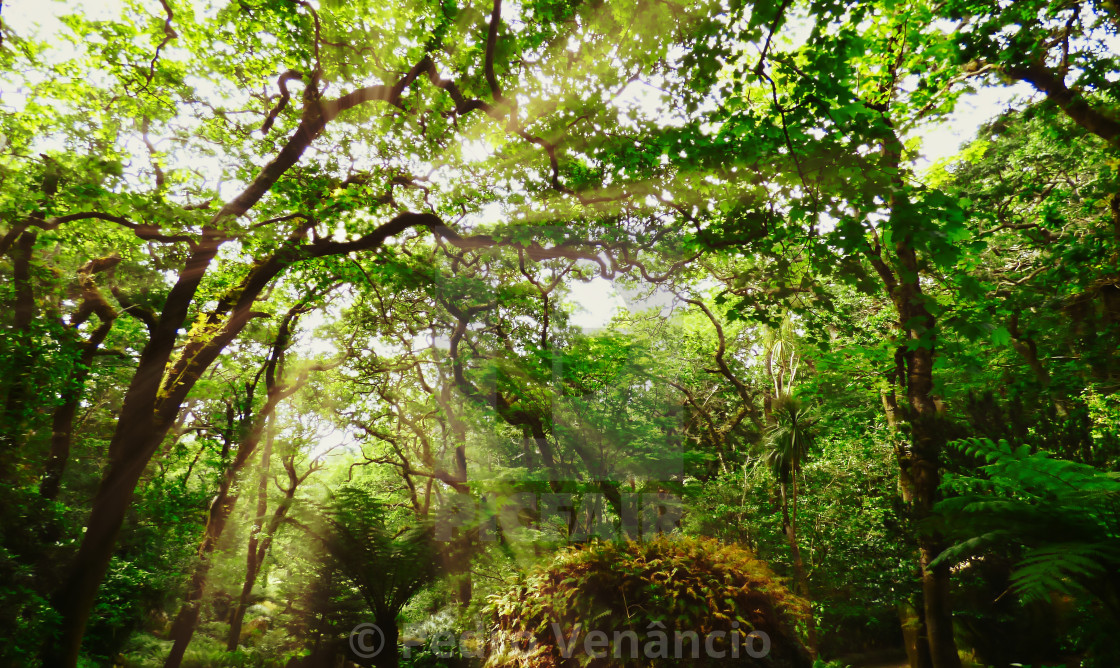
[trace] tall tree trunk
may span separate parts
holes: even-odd
[[[293,500],[295,488],[286,491],[285,496],[277,507],[264,531],[263,537],[255,545],[250,538],[252,550],[248,552],[246,577],[237,604],[231,617],[230,632],[227,641],[227,650],[232,651],[237,649],[245,615],[251,601],[251,595],[266,559],[269,553],[277,530],[282,523]]]
[[[114,434],[109,445],[109,464],[96,493],[86,524],[87,528],[68,575],[52,597],[54,606],[60,617],[61,635],[57,642],[48,641],[43,648],[44,665],[68,667],[76,666],[80,652],[81,642],[99,587],[108,569],[117,539],[136,488],[148,463],[173,424],[185,395],[194,382],[184,380],[183,392],[173,400],[160,397],[165,373],[176,343],[178,331],[186,319],[195,291],[220,244],[217,238],[208,234],[203,242],[198,243],[186,261],[179,279],[168,295],[163,312],[143,352],[124,399]]]
[[[218,494],[211,505],[203,540],[199,550],[199,560],[195,566],[184,601],[173,623],[170,634],[173,645],[164,664],[165,668],[178,668],[199,621],[202,600],[205,593],[209,570],[212,564],[212,553],[223,532],[229,516],[236,503],[238,496],[229,494],[230,488],[237,474],[232,466],[223,477]]]
[[[794,476],[792,482],[788,487],[791,491],[792,503],[792,514],[790,501],[787,497],[787,483],[780,481],[779,486],[781,498],[781,508],[784,532],[789,546],[794,573],[799,595],[805,599],[810,606],[808,610],[807,629],[808,641],[811,658],[815,661],[819,650],[815,619],[811,606],[811,594],[807,574],[805,570],[796,532],[797,492],[796,478]]]
[[[940,476],[940,453],[944,438],[937,407],[932,395],[936,321],[926,306],[918,279],[919,274],[916,253],[904,239],[897,244],[896,251],[901,263],[903,277],[914,277],[902,283],[898,301],[900,321],[907,330],[908,343],[905,355],[907,378],[907,395],[912,441],[911,468],[914,484],[914,511],[920,527],[931,514],[939,496]],[[955,642],[950,594],[950,574],[948,563],[937,566],[930,566],[944,548],[941,536],[935,531],[919,530],[919,547],[925,620],[934,668],[960,668],[961,664]]]
[[[905,339],[896,360],[898,380],[905,379],[906,407],[902,413],[910,427],[910,448],[907,468],[913,491],[912,513],[919,530],[918,540],[926,634],[933,668],[961,668],[954,636],[948,565],[933,567],[931,563],[943,549],[941,537],[935,532],[921,528],[924,520],[930,516],[938,496],[940,483],[939,458],[943,439],[937,407],[932,395],[934,354],[936,343],[936,319],[929,309],[920,282],[922,274],[913,238],[915,223],[902,217],[912,214],[900,168],[903,146],[893,128],[882,142],[883,161],[890,171],[889,224],[894,240],[895,267],[891,267],[884,258],[882,245],[876,233],[874,245],[868,244],[867,256],[884,283],[898,317],[896,327]]]
[[[252,428],[239,446],[234,460],[223,476],[218,492],[211,506],[203,539],[198,550],[199,560],[192,575],[184,602],[171,629],[172,648],[165,662],[165,668],[178,668],[199,622],[202,600],[205,594],[209,571],[212,564],[212,555],[222,535],[238,499],[237,495],[229,493],[260,441],[263,428],[275,408],[276,402],[271,397],[255,420]]]
[[[257,558],[259,538],[263,528],[265,514],[267,513],[267,495],[273,440],[271,431],[262,452],[258,482],[256,512],[248,540],[246,559],[246,577],[236,605],[230,619],[230,627],[227,639],[227,651],[233,651],[237,649],[244,617],[256,579],[260,563]]]
[[[288,385],[276,374],[281,373],[285,350],[290,343],[293,323],[304,310],[304,304],[300,303],[290,309],[281,322],[271,351],[263,369],[265,377],[266,399],[258,414],[251,421],[251,425],[238,446],[234,459],[223,476],[217,496],[211,506],[206,531],[199,549],[199,561],[192,576],[186,598],[174,622],[171,634],[174,644],[165,662],[165,668],[178,668],[197,627],[211,562],[211,557],[238,499],[237,495],[230,495],[230,491],[267,431],[266,444],[264,452],[263,475],[267,476],[267,464],[271,455],[273,434],[270,427],[274,413],[279,404],[305,384],[307,377],[306,372]],[[232,405],[227,414],[229,427],[223,456],[235,434]],[[245,413],[251,413],[255,384],[247,384]]]
[[[926,627],[934,668],[960,668],[960,661],[954,637],[953,619],[950,595],[950,572],[947,562],[937,566],[930,565],[945,548],[940,534],[923,528],[919,532],[920,563],[922,570],[922,588]],[[919,416],[911,424],[914,435],[913,469],[915,473],[915,509],[919,526],[932,514],[933,506],[938,497],[940,481],[938,457],[940,446],[940,435],[936,417]]]
[[[14,297],[12,329],[7,338],[12,362],[6,372],[9,382],[0,419],[0,482],[6,482],[15,486],[19,484],[18,467],[15,462],[23,436],[23,426],[27,405],[27,381],[36,356],[31,330],[35,307],[34,294],[31,282],[31,259],[37,235],[32,231],[24,231],[17,239],[12,249]]]
[[[924,609],[913,601],[908,600],[898,603],[898,614],[906,651],[911,668],[933,668],[924,616]],[[914,497],[914,482],[910,471],[911,463],[907,447],[900,432],[904,418],[902,408],[898,405],[895,390],[891,390],[882,392],[881,397],[888,425],[891,430],[893,438],[892,444],[899,470],[899,492],[903,502],[908,509],[912,508]],[[909,524],[913,526],[913,518],[908,516]],[[920,578],[920,568],[915,574]]]
[[[939,460],[943,437],[937,407],[932,395],[936,320],[926,305],[919,281],[920,275],[916,253],[906,234],[894,244],[899,264],[898,279],[877,254],[871,258],[886,283],[898,315],[898,327],[907,340],[900,349],[898,375],[905,378],[906,406],[897,412],[905,417],[910,429],[910,448],[901,475],[907,478],[913,493],[911,507],[914,521],[920,527],[931,514],[939,493],[940,477]],[[933,668],[961,668],[954,637],[948,566],[930,566],[944,548],[940,534],[922,528],[918,533],[918,541],[926,635]]]
[[[930,668],[932,664],[922,611],[916,606],[912,600],[904,600],[897,603],[897,611],[903,638],[904,648],[906,652],[909,665],[913,668]]]
[[[117,434],[110,445],[111,457],[108,469],[99,486],[93,501],[82,542],[69,575],[53,597],[54,606],[61,619],[61,637],[55,642],[48,642],[44,649],[44,665],[70,667],[77,665],[83,635],[100,585],[109,566],[116,542],[136,488],[149,460],[170,425],[153,424],[150,413],[136,410],[133,404],[122,411]]]
[[[70,386],[63,392],[63,403],[56,408],[52,416],[52,430],[49,454],[39,486],[39,493],[45,499],[52,500],[56,499],[60,490],[61,480],[68,463],[72,442],[74,421],[80,402],[82,389],[89,372],[96,349],[107,334],[111,326],[111,322],[101,324],[84,347],[79,366],[67,380]]]

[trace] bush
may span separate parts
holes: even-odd
[[[649,542],[595,543],[562,552],[549,566],[530,574],[522,584],[507,592],[491,597],[487,610],[495,629],[489,648],[487,667],[644,666],[694,665],[810,666],[808,654],[794,628],[806,615],[806,603],[789,592],[768,567],[747,550],[708,539],[662,537]]]

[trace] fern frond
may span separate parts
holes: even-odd
[[[936,506],[956,542],[939,556],[935,563],[954,563],[998,546],[1022,548],[1024,554],[1012,574],[1012,589],[1024,600],[1038,599],[1057,592],[1073,596],[1100,594],[1096,587],[1103,576],[1120,568],[1120,476],[1079,463],[1053,458],[1044,452],[1032,452],[1029,446],[1012,447],[1005,441],[995,443],[987,439],[966,439],[948,444],[953,448],[988,462],[980,467],[981,476],[955,476],[942,489],[951,495]]]

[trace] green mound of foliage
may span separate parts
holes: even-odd
[[[487,667],[602,666],[648,666],[689,665],[808,666],[812,662],[795,628],[807,615],[806,602],[790,593],[771,570],[748,550],[709,539],[662,537],[646,542],[596,542],[560,553],[549,565],[529,574],[523,584],[491,598],[488,608],[495,628],[489,649]]]

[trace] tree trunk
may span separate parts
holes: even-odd
[[[911,668],[932,668],[933,665],[924,617],[924,610],[908,599],[898,604],[899,620],[903,635],[905,647]],[[914,499],[914,482],[911,473],[911,463],[907,448],[900,435],[901,423],[904,413],[898,404],[894,389],[881,394],[887,422],[894,436],[893,448],[899,468],[899,493],[907,509],[912,508]],[[913,518],[908,516],[909,523],[913,525]],[[917,573],[920,579],[920,568]]]
[[[933,567],[929,564],[945,549],[941,537],[937,532],[919,529],[920,564],[922,571],[922,588],[926,628],[928,636],[931,656],[934,668],[960,668],[961,664],[955,642],[950,594],[950,573],[948,563]],[[938,428],[926,418],[918,418],[912,424],[915,446],[912,457],[915,474],[915,510],[919,525],[932,514],[933,505],[938,497],[940,478],[938,467]]]
[[[57,642],[48,642],[44,649],[44,665],[66,667],[76,666],[83,636],[99,587],[108,569],[117,539],[135,490],[149,460],[165,434],[169,425],[154,425],[149,413],[140,413],[129,406],[122,412],[117,433],[110,445],[111,461],[94,498],[81,545],[74,559],[70,573],[53,597],[54,606],[61,619],[61,636]]]
[[[182,392],[176,400],[161,396],[164,374],[175,348],[178,332],[185,321],[196,290],[210,262],[217,253],[220,243],[216,237],[204,233],[204,240],[197,244],[185,263],[179,279],[168,294],[162,314],[141,357],[125,396],[114,433],[109,445],[109,465],[96,493],[87,522],[87,528],[68,575],[51,598],[60,617],[61,637],[57,643],[48,640],[43,649],[44,665],[70,667],[77,665],[82,637],[100,585],[107,571],[117,539],[135,490],[148,463],[173,424],[186,393],[196,378],[180,381]]]
[[[201,601],[205,593],[206,582],[211,563],[210,556],[222,534],[238,498],[229,492],[267,431],[266,443],[263,455],[261,489],[262,500],[267,490],[268,463],[271,456],[273,434],[269,426],[275,410],[281,401],[304,385],[305,375],[289,385],[276,378],[276,369],[290,340],[290,328],[297,312],[293,307],[282,321],[271,353],[264,369],[266,373],[266,400],[238,447],[234,458],[222,479],[217,497],[211,507],[205,535],[199,549],[201,559],[192,578],[186,598],[172,629],[173,647],[165,663],[165,668],[177,668],[198,624]],[[253,391],[250,385],[246,401],[251,406]],[[230,431],[233,432],[233,411],[229,411]],[[259,513],[262,517],[267,508],[262,506]]]
[[[257,558],[259,537],[263,527],[264,517],[267,511],[267,495],[273,440],[273,436],[270,432],[261,456],[260,473],[258,481],[258,495],[256,513],[248,541],[246,561],[246,577],[236,606],[230,619],[229,635],[227,639],[227,651],[233,651],[237,649],[244,617],[256,579],[260,563]]]
[[[10,346],[11,363],[6,372],[9,382],[3,408],[0,414],[0,482],[5,482],[15,486],[19,486],[18,472],[20,468],[15,463],[22,439],[24,418],[27,411],[27,381],[36,357],[31,331],[35,304],[31,278],[31,260],[34,244],[37,237],[35,232],[25,231],[18,238],[11,251],[15,300],[13,307],[14,316],[6,347]]]
[[[465,610],[469,606],[473,596],[473,584],[471,562],[475,550],[474,539],[477,534],[470,531],[462,531],[452,544],[453,562],[448,570],[453,573],[457,572],[457,596],[460,607]],[[466,426],[457,411],[453,409],[451,395],[452,387],[451,383],[443,382],[439,394],[434,394],[447,415],[455,443],[454,459],[455,465],[455,477],[458,482],[466,483],[468,479],[467,461],[465,452],[467,435]]]
[[[914,250],[899,243],[898,253],[906,273],[913,271],[914,281],[905,283],[900,296],[908,308],[900,309],[900,320],[908,329],[909,346],[905,354],[907,377],[907,395],[912,441],[911,458],[911,473],[914,483],[914,511],[919,527],[932,514],[934,505],[938,498],[940,481],[939,459],[943,438],[937,408],[932,396],[935,334],[933,317],[926,307],[917,278],[917,263]],[[944,548],[940,535],[933,531],[919,530],[919,546],[925,621],[934,668],[960,668],[960,661],[954,637],[948,564],[935,567],[930,565]]]
[[[246,578],[236,607],[231,618],[230,634],[227,640],[227,651],[236,651],[239,642],[243,621],[251,600],[251,594],[271,547],[276,532],[283,521],[294,497],[295,486],[286,491],[285,496],[276,509],[265,530],[263,539],[258,542],[251,536],[250,541],[250,549],[247,555],[247,569]]]
[[[911,668],[930,668],[932,662],[925,636],[926,631],[922,614],[910,601],[898,602],[897,609],[903,637],[904,647]]]
[[[792,493],[792,515],[790,505],[787,499],[787,483],[779,482],[783,527],[791,554],[791,558],[799,595],[809,604],[807,624],[807,631],[810,656],[813,660],[817,659],[819,648],[815,620],[811,606],[811,595],[807,576],[797,539],[796,528],[797,493],[796,477],[790,486]]]
[[[915,222],[901,219],[911,213],[900,166],[904,146],[892,128],[881,144],[885,165],[891,170],[889,203],[890,211],[889,227],[893,232],[896,263],[893,268],[885,261],[879,235],[875,234],[875,245],[868,244],[867,256],[882,280],[898,315],[896,328],[905,338],[895,359],[897,380],[906,382],[906,408],[894,415],[905,418],[910,427],[910,450],[904,473],[912,484],[912,516],[919,528],[930,515],[939,492],[939,456],[943,438],[937,408],[932,395],[934,353],[936,342],[936,319],[927,306],[927,297],[923,294],[920,281],[922,273],[913,238]],[[926,631],[933,668],[961,668],[954,637],[948,566],[934,568],[929,566],[942,550],[941,538],[935,532],[919,529],[918,540]]]
[[[164,664],[165,668],[176,668],[180,665],[186,649],[191,641],[199,620],[202,600],[205,594],[209,571],[212,564],[212,555],[238,499],[237,495],[230,495],[230,490],[237,478],[246,457],[238,456],[223,477],[218,493],[211,506],[204,536],[198,551],[199,559],[191,578],[185,598],[171,629],[172,648]],[[244,448],[252,449],[256,443],[243,443],[238,453]]]
[[[931,514],[938,498],[940,481],[939,458],[943,439],[937,407],[932,396],[936,320],[926,306],[919,281],[920,276],[916,253],[905,236],[895,244],[902,278],[891,293],[899,316],[899,324],[907,339],[902,355],[905,366],[907,408],[905,412],[910,428],[909,474],[913,483],[913,507],[914,518],[919,528]],[[936,532],[919,529],[918,540],[925,622],[933,668],[960,668],[960,661],[954,637],[948,565],[934,567],[930,565],[943,549],[941,537]]]
[[[283,522],[292,504],[297,488],[317,468],[312,464],[305,475],[299,476],[295,470],[294,455],[284,460],[284,467],[289,477],[289,486],[283,490],[285,494],[278,504],[261,535],[261,528],[267,507],[268,464],[271,458],[272,440],[271,433],[263,453],[262,472],[258,488],[258,508],[253,530],[250,535],[246,559],[247,568],[245,581],[236,607],[231,618],[230,634],[226,641],[229,652],[235,650],[239,642],[244,617],[251,599],[251,594],[274,539],[276,533]]]
[[[72,441],[73,424],[80,400],[79,391],[68,392],[63,404],[56,408],[52,417],[52,433],[49,454],[39,486],[39,494],[45,499],[55,501],[60,490],[61,480],[68,462]],[[76,384],[83,383],[86,373],[79,371],[76,377],[69,380]]]
[[[255,546],[251,537],[249,546],[253,549],[247,559],[248,570],[236,605],[231,615],[229,633],[227,640],[226,649],[231,652],[236,650],[239,644],[245,615],[251,599],[251,594],[257,578],[259,565],[255,557]]]
[[[381,650],[373,659],[373,665],[379,668],[399,668],[399,652],[398,648],[399,632],[395,616],[380,615],[375,618],[375,623],[384,635],[385,643]]]
[[[165,668],[178,668],[199,621],[202,600],[205,593],[209,570],[212,564],[212,553],[223,531],[227,520],[237,500],[237,496],[228,494],[231,476],[227,474],[222,483],[222,488],[212,504],[203,541],[199,551],[199,561],[196,565],[189,584],[186,596],[172,626],[170,634],[173,644],[164,664]]]

